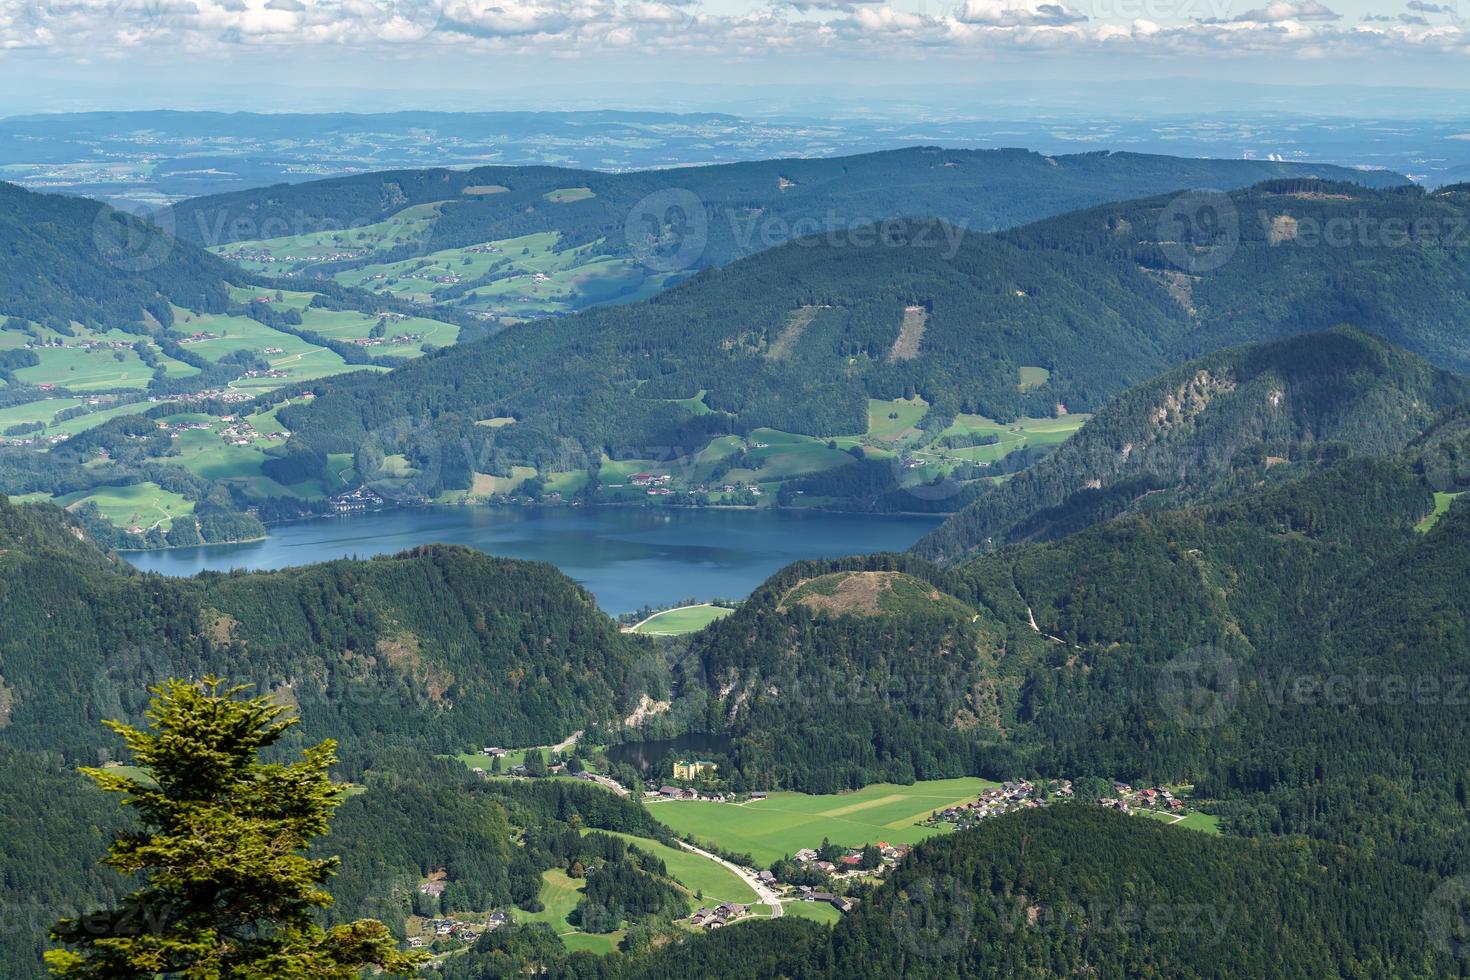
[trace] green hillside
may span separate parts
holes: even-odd
[[[76,522],[49,505],[16,506],[0,498],[0,563],[4,568],[0,664],[8,706],[0,744],[63,752],[73,758],[94,756],[103,717],[136,717],[146,685],[168,675],[197,676],[212,671],[259,687],[291,702],[302,713],[302,738],[337,737],[345,746],[416,743],[444,753],[486,744],[553,744],[579,728],[614,723],[639,697],[623,684],[643,648],[641,640],[619,633],[587,594],[549,566],[498,559],[467,549],[436,546],[368,562],[345,561],[278,572],[171,580],[140,575],[78,538]]]
[[[485,329],[467,314],[425,312],[405,301],[321,282],[309,290],[283,290],[166,233],[168,223],[150,224],[82,199],[38,194],[0,183],[0,240],[11,259],[0,273],[0,466],[0,492],[54,501],[77,511],[95,533],[119,547],[156,547],[252,539],[265,533],[259,521],[243,512],[289,498],[288,513],[327,509],[326,496],[342,488],[332,481],[276,483],[265,473],[269,452],[285,443],[285,432],[270,412],[320,379],[355,370],[378,373]],[[163,438],[138,439],[159,426],[179,426]]]
[[[1427,240],[1389,249],[1368,241],[1343,247],[1312,247],[1297,239],[1270,241],[1254,221],[1243,221],[1231,263],[1190,276],[1193,301],[1181,303],[1175,267],[1155,231],[1169,200],[1160,198],[1083,212],[993,236],[965,235],[951,257],[941,226],[910,222],[859,248],[855,237],[782,246],[700,276],[646,303],[601,309],[550,323],[527,324],[402,368],[385,379],[344,379],[311,406],[287,413],[304,469],[320,468],[321,453],[354,451],[371,432],[399,419],[421,420],[417,441],[443,450],[431,491],[465,490],[485,467],[524,464],[545,472],[594,468],[602,457],[683,463],[726,434],[746,436],[761,427],[821,441],[867,435],[866,455],[897,459],[888,468],[934,485],[907,498],[960,504],[945,474],[961,484],[1004,473],[959,457],[929,471],[919,453],[988,447],[938,440],[969,414],[1003,424],[1097,410],[1119,391],[1223,344],[1268,340],[1348,324],[1382,336],[1449,369],[1464,369],[1470,361],[1458,324],[1468,316],[1466,251]],[[1464,217],[1464,196],[1287,182],[1261,185],[1231,198],[1238,214],[1297,212],[1299,223],[1323,223],[1362,212],[1381,219],[1451,222]],[[886,449],[870,408],[875,400],[894,405],[876,421],[887,426],[920,400],[926,407],[899,444]],[[878,497],[862,472],[850,473],[852,488],[804,488]],[[517,423],[493,429],[473,422],[507,416]]]
[[[1345,328],[1266,344],[1225,350],[1190,362],[1117,396],[1059,450],[1013,478],[980,494],[978,499],[921,540],[913,550],[932,559],[953,559],[976,549],[998,547],[1018,540],[1054,538],[1140,507],[1165,508],[1269,480],[1289,479],[1305,468],[1353,454],[1388,455],[1404,448],[1441,412],[1470,398],[1470,383],[1357,329]]]

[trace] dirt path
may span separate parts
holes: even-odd
[[[785,912],[778,895],[757,878],[753,872],[681,840],[677,842],[682,848],[719,864],[734,873],[753,889],[763,904],[771,908],[771,919],[780,918]]]
[[[1045,633],[1041,631],[1028,602],[1026,605],[1029,623],[1034,632],[1054,642],[1065,645],[1065,641],[1058,637]]]
[[[577,742],[583,734],[583,730],[577,730],[561,742],[551,746],[551,751],[555,753],[563,752]]]

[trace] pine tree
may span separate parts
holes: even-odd
[[[322,886],[334,872],[338,859],[311,859],[303,853],[312,839],[323,835],[342,796],[327,775],[336,758],[331,740],[305,750],[301,760],[290,764],[262,764],[258,754],[276,744],[297,719],[282,717],[286,710],[263,697],[242,697],[245,687],[226,688],[222,680],[210,676],[198,684],[173,679],[152,689],[148,730],[106,721],[125,741],[142,776],[114,770],[83,769],[102,789],[124,795],[123,804],[136,809],[140,829],[119,834],[103,861],[121,874],[138,876],[146,883],[112,908],[56,923],[50,937],[73,948],[46,952],[51,972],[58,977],[145,980],[159,974],[237,980],[349,980],[371,965],[394,975],[410,975],[423,960],[420,954],[401,952],[384,924],[368,919],[324,930],[313,921],[313,914],[333,901]]]

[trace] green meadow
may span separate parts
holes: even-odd
[[[515,908],[511,914],[518,923],[540,922],[548,925],[571,951],[584,950],[600,953],[611,952],[624,934],[621,930],[613,933],[595,935],[582,932],[567,919],[580,900],[584,886],[583,882],[571,879],[561,867],[543,871],[543,884],[538,896],[544,907],[540,912],[529,912]]]
[[[1415,529],[1421,533],[1427,533],[1449,509],[1455,499],[1462,494],[1454,493],[1434,492],[1434,507],[1433,512],[1417,524]]]
[[[633,628],[634,632],[654,635],[669,636],[695,632],[733,612],[730,608],[706,604],[701,604],[676,608],[657,613],[639,623]]]
[[[166,529],[170,528],[175,517],[193,514],[193,504],[180,495],[166,490],[151,482],[146,482],[127,486],[115,487],[111,486],[70,494],[55,498],[55,504],[70,508],[89,502],[95,503],[103,517],[118,527],[138,526],[146,529],[156,526]]]
[[[771,793],[767,799],[738,805],[697,801],[666,801],[650,805],[650,813],[676,832],[733,852],[750,854],[763,865],[807,847],[817,847],[824,837],[843,846],[856,846],[872,842],[915,843],[944,830],[921,825],[934,811],[972,800],[995,782],[972,777],[919,782],[912,785],[874,784],[852,793],[819,795],[784,792]]]
[[[758,896],[743,880],[722,865],[681,848],[672,847],[653,840],[615,832],[613,836],[622,838],[642,850],[652,854],[663,861],[670,876],[679,882],[689,893],[691,903],[701,901],[707,905],[735,902],[748,905],[757,901]]]

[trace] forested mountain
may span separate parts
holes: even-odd
[[[1460,682],[1465,675],[1467,609],[1460,588],[1470,547],[1470,512],[1457,503],[1435,521],[1435,494],[1446,486],[1444,459],[1461,459],[1470,443],[1459,410],[1450,410],[1401,454],[1334,461],[1208,505],[1137,513],[1047,543],[1014,545],[957,566],[938,567],[910,557],[884,556],[792,566],[765,584],[735,613],[690,639],[689,652],[673,667],[683,724],[734,736],[728,762],[746,780],[827,791],[876,781],[1006,772],[1119,777],[1139,783],[1196,782],[1201,792],[1226,800],[1233,830],[1264,835],[1287,830],[1363,847],[1445,874],[1470,869],[1463,837],[1464,771]]]
[[[73,537],[75,522],[51,506],[16,506],[0,498],[0,623],[0,686],[6,711],[0,744],[61,752],[74,759],[94,755],[102,718],[138,716],[148,685],[168,676],[199,676],[210,672],[251,683],[300,709],[302,739],[335,737],[346,747],[412,743],[445,752],[486,744],[551,744],[580,728],[616,723],[639,698],[629,668],[642,654],[642,640],[619,633],[589,595],[550,566],[499,559],[465,548],[434,546],[371,561],[344,561],[284,571],[168,579],[137,573]]]
[[[659,447],[664,455],[696,452],[721,432],[746,433],[759,426],[822,437],[866,431],[868,400],[918,395],[929,404],[924,429],[942,428],[963,411],[1001,420],[1095,410],[1120,390],[1222,345],[1279,338],[1348,323],[1384,337],[1453,370],[1470,366],[1470,349],[1457,326],[1470,316],[1470,253],[1434,235],[1392,246],[1369,234],[1333,246],[1301,229],[1339,227],[1339,222],[1449,229],[1466,220],[1468,197],[1457,192],[1428,195],[1417,189],[1378,191],[1318,182],[1275,182],[1233,194],[1229,205],[1240,217],[1230,260],[1218,268],[1189,270],[1200,245],[1160,241],[1159,222],[1172,223],[1169,197],[1102,207],[992,236],[964,235],[932,222],[914,222],[781,246],[696,278],[643,304],[600,309],[560,321],[514,327],[495,337],[407,365],[385,378],[340,378],[310,407],[288,411],[302,473],[321,468],[324,453],[354,451],[370,431],[413,431],[400,450],[414,459],[434,446],[436,475],[444,488],[465,487],[475,466],[516,462],[563,470],[594,465],[602,452],[627,458]],[[496,428],[473,423],[499,417],[518,421]],[[1023,367],[1046,380],[1026,383]]]
[[[0,872],[0,902],[11,917],[0,939],[0,975],[38,978],[46,928],[56,919],[106,901],[128,884],[95,864],[112,830],[128,824],[74,767],[117,759],[122,745],[99,724],[104,719],[140,720],[151,683],[212,673],[252,686],[294,707],[302,721],[291,747],[332,737],[341,745],[340,775],[366,790],[346,801],[328,847],[345,860],[332,885],[338,918],[378,915],[400,932],[409,913],[505,907],[534,901],[544,869],[577,860],[617,865],[616,880],[659,903],[660,917],[679,912],[683,898],[671,891],[657,862],[635,855],[618,842],[580,841],[579,828],[600,828],[662,839],[668,836],[635,804],[594,786],[562,783],[535,786],[478,780],[458,759],[437,757],[485,744],[550,744],[578,730],[613,726],[642,697],[645,681],[632,666],[647,655],[645,640],[620,633],[588,595],[550,566],[497,559],[463,548],[431,547],[372,561],[345,561],[284,571],[167,579],[136,572],[87,538],[76,519],[51,505],[16,505],[0,495],[0,813],[9,825]],[[445,872],[446,892],[431,899],[417,891],[426,874]],[[647,914],[639,907],[620,916],[606,931]]]
[[[199,248],[176,241],[158,227],[87,199],[30,192],[0,181],[0,247],[5,258],[0,264],[0,315],[67,327],[73,321],[89,326],[140,329],[146,321],[168,326],[173,323],[172,305],[213,313],[225,311],[229,301],[226,281],[240,275],[231,265]]]
[[[1250,160],[1215,160],[1101,152],[1050,157],[1024,150],[948,150],[933,146],[823,159],[787,159],[618,173],[545,167],[482,167],[466,170],[397,170],[207,196],[175,204],[170,214],[181,238],[208,246],[336,228],[347,229],[382,220],[410,206],[445,202],[422,252],[546,231],[558,231],[570,247],[607,239],[607,251],[626,250],[625,225],[637,204],[649,195],[664,191],[666,197],[650,203],[649,218],[674,221],[662,208],[695,202],[707,230],[701,252],[683,267],[717,265],[819,229],[848,228],[892,217],[938,217],[977,231],[989,231],[1105,202],[1194,187],[1236,188],[1271,178],[1314,177],[1385,187],[1407,183],[1397,174],[1327,165]],[[592,194],[572,202],[547,201],[548,192],[583,187]]]
[[[1357,454],[1390,455],[1417,438],[1437,413],[1470,399],[1470,383],[1357,329],[1345,328],[1265,344],[1224,350],[1190,362],[1120,394],[1054,453],[1007,481],[990,488],[914,546],[915,553],[937,560],[952,559],[978,548],[995,547],[1021,540],[1053,538],[1142,506],[1165,508],[1296,472],[1302,467]]]
[[[1436,896],[1434,877],[1339,847],[1282,842],[1261,845],[1171,830],[1158,823],[1078,805],[1063,805],[986,820],[982,827],[924,842],[875,892],[828,932],[787,920],[742,925],[672,943],[639,960],[555,956],[524,931],[487,935],[470,955],[445,962],[442,973],[450,980],[508,977],[529,961],[546,977],[642,980],[699,976],[730,978],[942,978],[1096,976],[1424,977],[1460,975],[1451,907]]]

